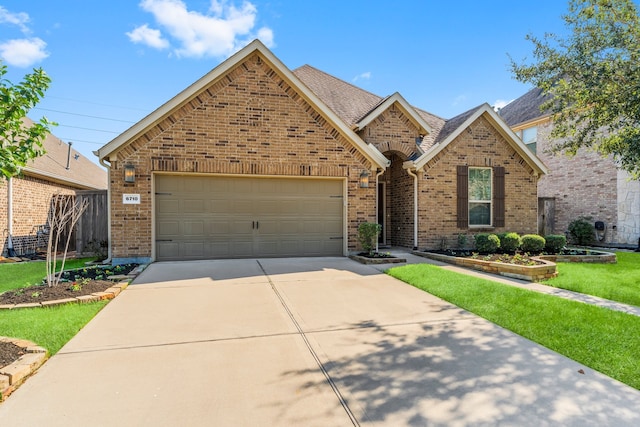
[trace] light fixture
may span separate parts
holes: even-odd
[[[135,169],[134,165],[130,164],[126,164],[124,167],[124,182],[127,183],[134,183],[135,181]]]
[[[368,188],[369,186],[369,177],[370,173],[366,170],[363,170],[361,174],[359,176],[359,184],[360,188]]]

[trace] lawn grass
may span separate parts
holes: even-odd
[[[640,331],[640,317],[578,302],[522,289],[475,277],[453,272],[429,264],[417,264],[393,268],[387,271],[388,274],[439,297],[516,333],[635,388],[640,390],[640,373],[637,356],[640,352],[640,335],[634,331]]]
[[[0,264],[0,293],[10,290],[32,285],[40,283],[46,275],[46,263],[43,261],[30,261],[32,262],[8,263],[4,263]],[[77,259],[68,259],[65,263],[65,270],[83,267],[86,262],[94,260],[96,258],[81,258]],[[60,268],[61,262],[57,261],[57,268]]]
[[[0,310],[0,335],[15,338],[27,339],[47,349],[52,355],[58,352],[62,346],[66,343],[104,307],[109,302],[105,300],[86,304],[68,304],[59,306],[40,308],[5,310]]]
[[[578,292],[640,307],[640,253],[616,252],[618,264],[564,263],[558,263],[558,277],[547,280],[543,283],[551,286]]]

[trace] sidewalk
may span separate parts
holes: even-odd
[[[581,302],[631,314],[631,315],[640,316],[640,307],[621,303],[594,296],[583,294],[546,285],[487,273],[471,269],[467,269],[422,257],[414,255],[403,248],[393,248],[389,251],[394,255],[406,259],[408,264],[430,264],[440,266],[448,270],[481,278],[525,289]],[[372,266],[382,272],[383,271],[394,266],[404,265],[402,264],[383,264]]]

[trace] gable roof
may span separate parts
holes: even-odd
[[[512,127],[537,119],[550,115],[548,113],[542,112],[540,108],[543,103],[550,99],[552,95],[543,93],[542,89],[538,88],[534,88],[500,109],[499,114],[508,125]]]
[[[395,104],[401,109],[402,113],[412,120],[422,134],[432,133],[433,131],[427,123],[405,99],[397,92],[386,98],[373,109],[360,119],[358,121],[355,125],[357,130],[361,130],[374,120],[381,114]]]
[[[43,142],[45,154],[29,161],[22,170],[24,175],[36,177],[80,189],[107,189],[107,174],[105,170],[74,149],[68,144],[51,134],[47,134]],[[29,127],[35,123],[26,116],[23,120],[24,125]]]
[[[239,51],[140,121],[98,150],[98,155],[101,160],[106,159],[120,148],[141,135],[176,109],[190,101],[216,80],[238,65],[246,58],[256,52],[294,88],[302,98],[327,119],[330,124],[345,137],[366,157],[375,165],[383,169],[390,163],[375,147],[362,141],[332,109],[327,107],[318,96],[300,81],[298,77],[285,66],[263,43],[256,39]]]
[[[405,167],[420,169],[424,166],[454,140],[480,116],[484,116],[505,139],[527,163],[530,167],[540,175],[549,173],[546,167],[539,158],[532,153],[507,125],[488,103],[479,106],[457,116],[447,121],[436,139],[436,143],[420,157],[414,161],[405,162]]]

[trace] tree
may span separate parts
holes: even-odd
[[[43,141],[50,129],[55,123],[49,121],[44,117],[38,122],[28,127],[23,123],[23,119],[33,107],[37,105],[50,85],[50,77],[40,68],[34,69],[32,73],[26,75],[21,83],[15,85],[4,78],[8,68],[0,62],[0,174],[7,179],[20,173],[21,169],[26,165],[29,160],[44,154]]]
[[[628,172],[636,179],[640,179],[640,19],[633,0],[570,0],[568,12],[563,18],[571,34],[564,38],[548,33],[541,40],[532,35],[526,36],[534,45],[534,62],[518,64],[511,59],[511,68],[516,80],[534,84],[551,97],[540,108],[550,114],[555,124],[551,135],[554,140],[552,151],[573,155],[582,147],[595,150],[605,156],[612,155],[620,167]]]

